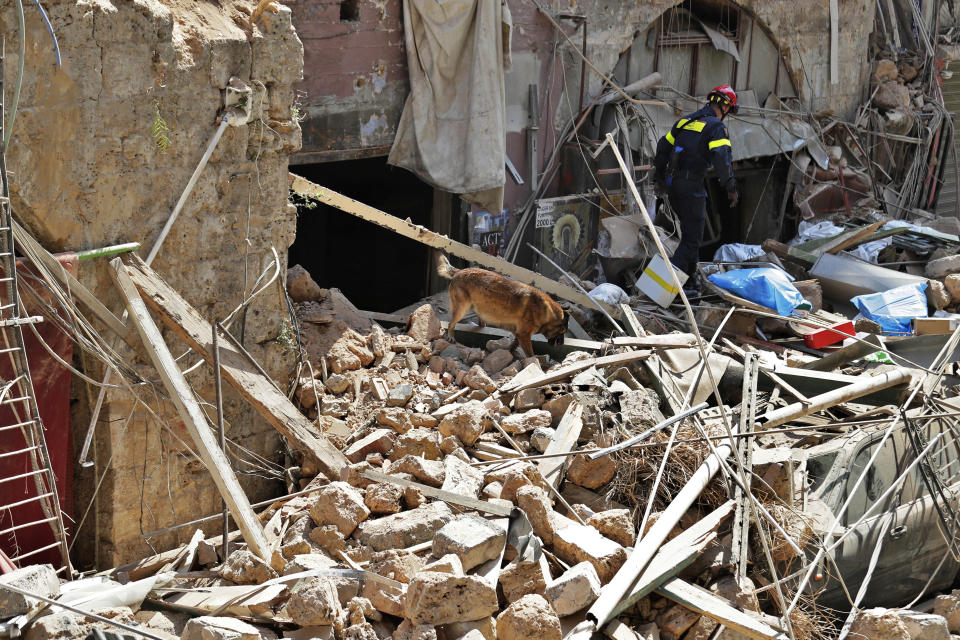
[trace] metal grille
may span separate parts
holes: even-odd
[[[62,557],[60,571],[71,571],[66,534],[54,475],[29,370],[22,325],[43,321],[40,317],[25,316],[19,298],[8,181],[5,159],[4,105],[0,103],[0,239],[0,326],[0,401],[0,523],[0,545],[13,551],[10,560],[21,566],[37,562],[46,551],[48,557],[56,548]],[[0,48],[0,96],[5,95],[3,89],[3,50]],[[53,534],[52,538],[37,533],[38,528],[49,528]]]
[[[940,216],[956,216],[960,215],[958,208],[958,187],[960,183],[958,178],[957,139],[956,132],[957,114],[960,113],[960,68],[954,68],[952,77],[944,79],[942,87],[945,108],[951,115],[953,126],[953,134],[950,147],[945,154],[943,161],[942,184],[939,191],[936,207],[936,213]]]

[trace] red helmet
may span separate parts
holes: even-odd
[[[730,113],[737,113],[738,109],[738,102],[736,93],[729,84],[722,84],[711,90],[707,97],[708,101],[715,102],[729,107]]]

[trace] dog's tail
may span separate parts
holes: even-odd
[[[447,258],[441,251],[437,250],[435,252],[436,269],[439,276],[450,280],[459,270],[453,267]]]

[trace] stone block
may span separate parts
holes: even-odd
[[[875,84],[881,84],[890,81],[895,81],[899,74],[897,64],[890,60],[881,60],[876,62],[873,74],[873,79]]]
[[[448,640],[480,640],[477,636],[478,633],[483,640],[496,640],[495,620],[489,616],[476,621],[456,622],[439,626],[441,634]]]
[[[230,554],[220,571],[220,576],[237,584],[259,584],[268,580],[279,577],[275,570],[265,561],[246,549],[238,549]]]
[[[587,524],[598,530],[604,536],[625,547],[632,547],[635,541],[635,528],[629,509],[611,509],[594,514],[587,519]]]
[[[543,405],[545,398],[542,390],[535,388],[531,388],[518,391],[513,399],[512,404],[515,411],[525,411],[531,409],[539,408]]]
[[[262,640],[263,636],[257,628],[250,624],[234,618],[228,617],[200,616],[187,621],[180,640]]]
[[[960,302],[960,274],[949,274],[944,279],[944,285],[951,297],[952,302],[956,303]]]
[[[54,598],[59,594],[60,582],[55,571],[51,564],[42,564],[23,567],[10,573],[0,575],[0,584],[15,587],[32,593],[50,598]],[[25,596],[0,588],[0,618],[7,618],[26,613],[39,600],[29,599]]]
[[[292,575],[300,572],[332,568],[337,566],[338,562],[325,554],[321,553],[309,553],[305,554],[296,554],[292,556],[283,568],[283,575]]]
[[[349,378],[341,374],[335,374],[328,375],[328,377],[324,385],[331,393],[340,394],[346,391],[351,386]]]
[[[664,640],[677,640],[689,629],[696,623],[700,615],[680,605],[676,604],[666,609],[656,617],[656,623],[659,628],[661,636]]]
[[[949,630],[951,634],[960,634],[960,590],[954,590],[949,594],[936,595],[934,602],[933,613],[942,616],[946,619]]]
[[[321,297],[321,289],[308,272],[299,264],[288,269],[286,287],[291,299],[295,302],[303,302],[316,300]]]
[[[373,607],[379,611],[393,616],[404,617],[403,604],[406,591],[403,585],[397,586],[374,580],[364,580],[360,595],[369,600]]]
[[[406,455],[411,455],[437,461],[442,455],[440,434],[434,429],[415,427],[398,437],[393,450],[392,459],[399,459]]]
[[[433,554],[439,558],[451,552],[459,557],[466,572],[490,559],[499,557],[506,540],[506,531],[498,525],[475,514],[462,515],[447,523],[438,531],[433,539],[432,548]]]
[[[487,393],[492,393],[496,390],[497,386],[482,367],[478,364],[473,366],[464,377],[462,381],[464,385],[476,390],[481,390]]]
[[[513,360],[513,356],[511,352],[505,349],[498,349],[489,353],[481,362],[480,366],[488,375],[492,376],[506,368]]]
[[[556,526],[554,518],[555,514],[550,498],[543,488],[531,485],[520,488],[516,494],[517,504],[527,515],[531,523],[534,533],[548,546],[552,545]]]
[[[938,280],[930,279],[927,282],[928,286],[926,292],[928,303],[937,310],[941,310],[952,304],[952,296],[947,290],[944,283]]]
[[[392,430],[380,428],[374,430],[366,436],[355,442],[344,450],[344,455],[353,463],[357,463],[363,461],[369,453],[379,453],[385,455],[389,454],[394,446],[395,436]]]
[[[317,626],[303,627],[285,631],[282,637],[285,639],[296,640],[335,640],[334,631],[332,626],[329,625],[325,626]]]
[[[960,255],[952,255],[933,260],[927,263],[925,267],[925,277],[933,279],[942,279],[949,275],[960,273]]]
[[[429,343],[434,340],[440,338],[442,334],[441,322],[432,306],[428,304],[424,304],[416,309],[408,318],[407,323],[407,329],[406,333],[415,340],[422,343]]]
[[[346,466],[341,469],[340,480],[356,488],[365,488],[374,482],[360,475],[364,472],[374,470],[378,470],[369,461],[362,461],[357,463],[351,464]]]
[[[621,418],[624,424],[634,429],[639,430],[651,427],[663,421],[664,417],[659,408],[659,397],[653,390],[641,389],[627,391],[622,393],[619,398]]]
[[[526,595],[533,594],[544,595],[547,583],[551,579],[544,562],[521,562],[513,561],[501,570],[499,577],[499,583],[503,591],[504,596],[508,602],[513,602]]]
[[[617,467],[616,463],[612,457],[608,455],[592,460],[585,453],[573,457],[566,472],[567,479],[573,483],[588,489],[596,489],[608,483],[616,473]]]
[[[531,445],[540,453],[544,453],[549,445],[554,439],[556,435],[556,430],[549,427],[539,427],[532,432],[530,438]]]
[[[438,488],[442,486],[445,479],[445,464],[438,460],[431,460],[411,455],[407,455],[402,458],[391,463],[388,473],[392,474],[399,473],[406,473],[422,483]]]
[[[304,626],[335,625],[339,623],[343,616],[343,612],[336,588],[328,577],[311,577],[302,579],[291,589],[290,596],[283,610],[286,615],[297,625]]]
[[[421,568],[425,571],[430,571],[446,573],[462,577],[465,573],[462,562],[456,554],[451,553],[445,555],[434,561],[428,563]]]
[[[364,503],[364,498],[360,491],[345,482],[339,481],[325,486],[318,491],[317,497],[310,509],[310,516],[317,525],[332,524],[345,536],[350,536],[354,529],[370,515],[370,511]]]
[[[424,560],[412,552],[402,549],[391,549],[385,551],[375,552],[371,557],[367,570],[382,576],[407,584],[416,574],[425,569],[425,564]]]
[[[496,619],[496,631],[498,640],[560,640],[562,636],[559,618],[542,596],[530,593],[509,605]]]
[[[424,571],[415,576],[408,586],[404,603],[404,616],[416,624],[440,625],[458,622],[483,619],[491,615],[499,609],[496,592],[485,580],[476,576],[456,576],[444,573]]]
[[[478,401],[471,401],[461,405],[449,414],[443,417],[438,426],[439,433],[444,437],[455,436],[466,446],[472,446],[476,441],[487,429],[490,419],[484,406]]]
[[[403,407],[409,402],[413,395],[414,389],[412,385],[408,384],[403,384],[392,387],[387,397],[386,404],[390,407]]]
[[[376,551],[404,548],[431,540],[435,532],[441,527],[453,519],[453,514],[444,502],[427,503],[412,510],[364,522],[359,525],[354,536],[362,543],[370,546]]]
[[[350,625],[359,625],[365,623],[367,619],[376,620],[381,620],[382,616],[372,605],[368,599],[359,596],[350,600],[345,607]]]
[[[582,562],[574,566],[546,585],[544,595],[558,616],[562,617],[570,615],[587,607],[595,601],[600,593],[601,585],[595,569],[589,562]]]
[[[484,477],[482,472],[454,455],[450,455],[444,459],[445,476],[441,489],[462,495],[471,498],[477,498],[483,485]]]
[[[889,81],[880,85],[879,89],[876,93],[873,100],[875,106],[880,109],[886,111],[901,109],[906,109],[910,107],[910,94],[908,88],[895,81]]]
[[[328,368],[335,373],[343,373],[347,371],[360,369],[369,365],[374,361],[374,354],[366,347],[366,340],[355,331],[348,328],[340,336],[327,352]]]
[[[438,637],[436,627],[429,625],[414,625],[408,620],[403,620],[392,635],[392,640],[437,640]]]
[[[554,552],[565,562],[572,564],[588,561],[594,566],[602,583],[607,584],[626,559],[626,551],[622,546],[603,536],[594,528],[570,521],[555,531],[553,538]]]
[[[385,407],[377,411],[374,417],[377,423],[389,427],[398,433],[402,434],[407,432],[414,426],[411,421],[410,416],[410,412],[402,408],[393,407],[389,408]]]
[[[370,509],[371,513],[378,514],[395,514],[401,512],[401,500],[403,496],[403,487],[390,483],[374,483],[367,486],[364,498],[365,505]]]
[[[908,632],[911,640],[950,640],[950,632],[948,628],[946,619],[942,616],[934,614],[930,614],[909,610],[896,610]]]
[[[850,628],[849,638],[869,638],[873,640],[910,640],[911,637],[903,621],[895,611],[882,608],[875,608],[858,611]]]
[[[342,631],[342,640],[381,640],[372,625],[364,621],[363,623],[351,625]]]
[[[513,434],[521,434],[529,432],[539,428],[549,428],[552,420],[552,416],[548,411],[540,409],[532,409],[521,413],[516,413],[506,417],[501,420],[501,425],[506,432]]]

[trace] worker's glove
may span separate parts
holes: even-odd
[[[739,195],[737,190],[733,189],[727,191],[728,202],[730,208],[735,208],[739,201]]]
[[[654,191],[657,196],[662,199],[666,196],[667,191],[667,187],[665,178],[663,174],[659,171],[654,174]]]

